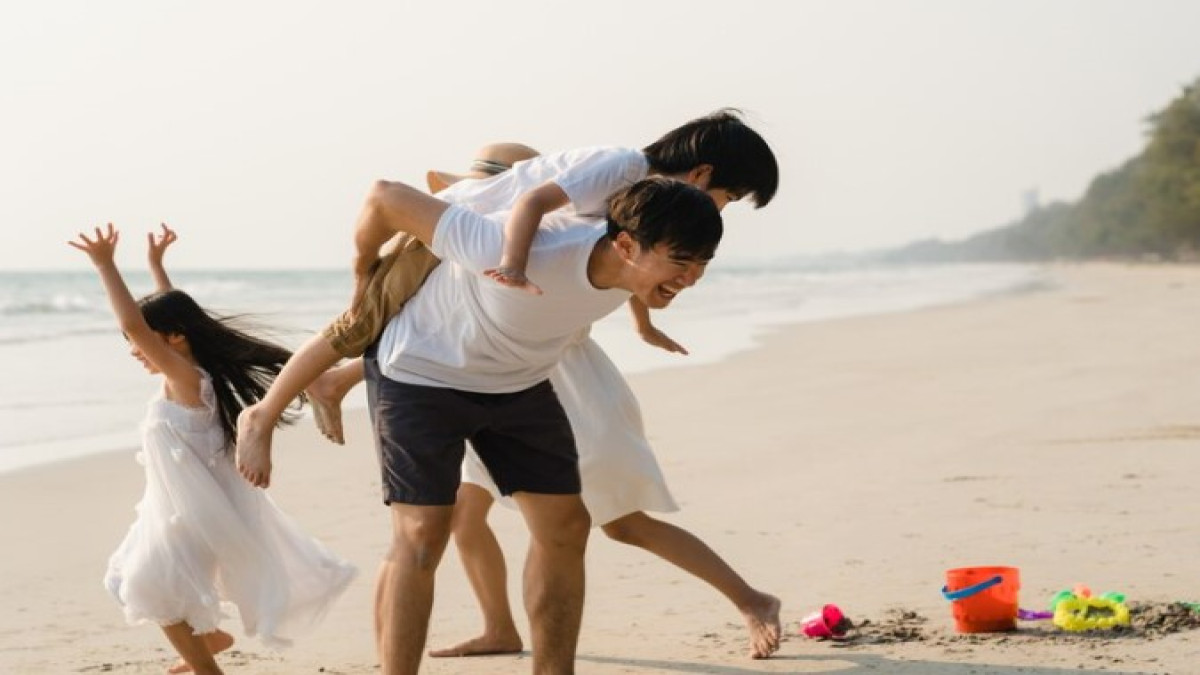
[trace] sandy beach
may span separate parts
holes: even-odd
[[[755,585],[782,597],[786,639],[775,659],[750,661],[739,616],[717,592],[656,558],[593,533],[588,555],[588,594],[577,670],[582,673],[753,673],[1048,674],[1092,670],[1121,673],[1200,673],[1200,633],[1069,635],[1029,621],[1017,633],[958,637],[941,589],[948,567],[1004,565],[1021,569],[1021,607],[1043,610],[1054,593],[1081,583],[1143,602],[1200,601],[1200,504],[1195,487],[1200,454],[1200,267],[1100,265],[1051,267],[1047,288],[928,310],[792,326],[768,335],[761,347],[716,364],[632,376],[658,456],[683,511],[665,517],[699,535]],[[174,658],[157,628],[127,626],[100,583],[108,556],[131,521],[143,478],[131,450],[0,475],[4,572],[0,579],[0,674],[162,673]],[[378,673],[372,646],[370,601],[377,560],[387,544],[388,524],[363,411],[348,420],[348,446],[329,446],[306,422],[279,434],[272,497],[312,533],[359,567],[361,574],[321,627],[290,650],[275,653],[246,638],[220,659],[229,674]],[[905,639],[822,643],[796,635],[799,619],[826,603],[837,603],[852,620],[886,627],[899,610],[915,613]],[[443,646],[475,634],[480,623],[452,546],[441,570],[429,645]],[[530,667],[528,655],[425,661],[424,673],[520,673]],[[525,536],[518,514],[499,508],[492,520],[509,555],[511,592],[517,597]]]

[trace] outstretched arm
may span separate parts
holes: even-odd
[[[639,335],[645,342],[670,352],[688,355],[687,350],[652,324],[649,308],[636,297],[630,297],[629,306],[634,319],[635,327]]]
[[[356,224],[354,237],[356,252],[353,264],[355,279],[355,291],[351,307],[357,307],[366,287],[372,266],[378,261],[381,247],[398,233],[409,233],[427,245],[431,245],[440,217],[449,205],[443,201],[402,183],[379,180],[375,183],[367,197]]]
[[[504,227],[504,243],[499,267],[484,270],[484,274],[503,285],[520,288],[535,294],[541,294],[542,290],[526,277],[526,270],[533,239],[543,217],[549,213],[569,203],[569,195],[553,182],[548,182],[521,195],[516,202]]]
[[[354,268],[356,275],[364,275],[378,258],[381,247],[398,233],[409,233],[427,245],[431,245],[440,215],[449,207],[447,203],[400,182],[379,181],[375,183],[367,197],[355,227],[355,240],[356,253]]]
[[[163,264],[165,252],[178,238],[176,232],[164,223],[160,224],[162,233],[156,236],[153,232],[147,234],[148,246],[148,262],[151,273],[156,285],[156,290],[160,292],[171,290],[173,286]]]
[[[201,405],[199,386],[200,375],[193,365],[168,345],[168,340],[183,336],[164,336],[153,330],[146,322],[136,302],[129,291],[114,261],[114,256],[120,233],[110,223],[105,230],[94,228],[93,239],[82,233],[68,244],[86,253],[98,272],[121,331],[138,350],[141,356],[165,376],[172,398],[182,404],[196,406]]]

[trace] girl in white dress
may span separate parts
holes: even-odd
[[[246,483],[236,471],[231,451],[237,415],[245,404],[258,400],[289,355],[288,350],[246,334],[201,309],[189,295],[172,288],[161,264],[163,252],[177,237],[164,224],[162,236],[150,235],[150,262],[159,291],[135,302],[113,260],[120,234],[109,224],[105,230],[96,228],[92,237],[82,234],[70,245],[85,252],[97,269],[132,355],[151,373],[164,375],[163,389],[151,400],[142,429],[143,447],[137,458],[146,469],[146,493],[136,508],[137,518],[110,560],[104,582],[131,624],[157,623],[182,659],[169,672],[222,673],[213,655],[232,646],[233,636],[219,628],[223,602],[235,607],[246,633],[273,647],[289,645],[296,631],[313,626],[351,581],[356,571],[298,528],[263,492]]]

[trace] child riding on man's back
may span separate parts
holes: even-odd
[[[608,196],[652,174],[682,180],[708,192],[719,208],[749,195],[758,208],[772,200],[777,184],[777,171],[773,155],[763,139],[743,123],[733,111],[722,110],[678,127],[644,149],[592,147],[545,155],[513,163],[512,168],[486,180],[463,180],[438,193],[437,197],[484,214],[507,211],[504,252],[497,266],[483,272],[500,283],[536,293],[541,290],[523,275],[529,248],[543,216],[564,209],[584,220],[604,218]],[[271,467],[271,432],[286,406],[343,357],[357,357],[381,332],[390,314],[356,333],[356,341],[341,340],[333,326],[304,344],[281,373],[263,400],[247,409],[239,419],[237,461],[240,472],[254,485],[269,486]],[[384,270],[399,270],[410,279],[407,287],[391,284],[387,291],[407,301],[437,261],[417,241],[401,239],[399,255],[380,257],[380,249],[396,235],[368,205],[356,226],[355,301],[350,313],[369,298]],[[329,399],[310,389],[319,427],[336,442],[341,442],[340,414],[335,409],[349,385],[361,379],[361,367],[351,366]],[[638,332],[647,342],[671,351],[686,353],[683,347],[651,325],[648,309],[636,302],[630,302]]]

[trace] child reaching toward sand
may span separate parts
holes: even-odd
[[[287,646],[297,630],[312,626],[347,586],[356,571],[298,528],[262,491],[254,489],[238,476],[232,456],[236,419],[245,403],[258,400],[291,353],[285,349],[245,333],[199,307],[188,294],[172,288],[161,259],[177,236],[163,224],[161,236],[149,235],[149,262],[158,291],[135,302],[113,260],[120,234],[111,224],[68,243],[87,254],[99,275],[131,354],[152,374],[163,375],[163,388],[151,401],[142,428],[142,449],[137,458],[145,466],[146,486],[132,527],[111,557],[104,582],[130,623],[157,623],[182,660],[168,672],[222,673],[213,655],[232,646],[233,636],[219,628],[222,601],[236,606],[246,635],[260,637],[268,646]]]
[[[773,197],[778,182],[774,155],[760,136],[744,124],[734,111],[722,110],[679,126],[642,150],[616,147],[587,147],[542,156],[525,145],[505,143],[483,149],[497,154],[477,159],[473,166],[489,167],[491,175],[460,181],[436,193],[439,198],[483,214],[505,213],[505,246],[497,266],[483,272],[499,283],[539,294],[541,290],[524,276],[527,254],[543,216],[559,210],[582,221],[603,219],[610,195],[648,176],[657,175],[684,181],[708,192],[719,208],[749,195],[757,207],[765,206]],[[238,421],[237,466],[244,477],[258,487],[270,486],[272,432],[280,415],[304,390],[309,392],[318,428],[335,443],[342,443],[339,403],[343,395],[363,377],[358,362],[333,371],[323,381],[319,378],[343,358],[356,358],[379,336],[387,322],[419,287],[438,261],[420,242],[386,228],[376,206],[367,205],[355,226],[355,291],[351,309],[299,348],[261,402],[248,408]],[[665,350],[687,354],[684,348],[652,325],[648,309],[636,302],[630,302],[637,330],[644,340]],[[429,172],[430,187],[439,173]]]

